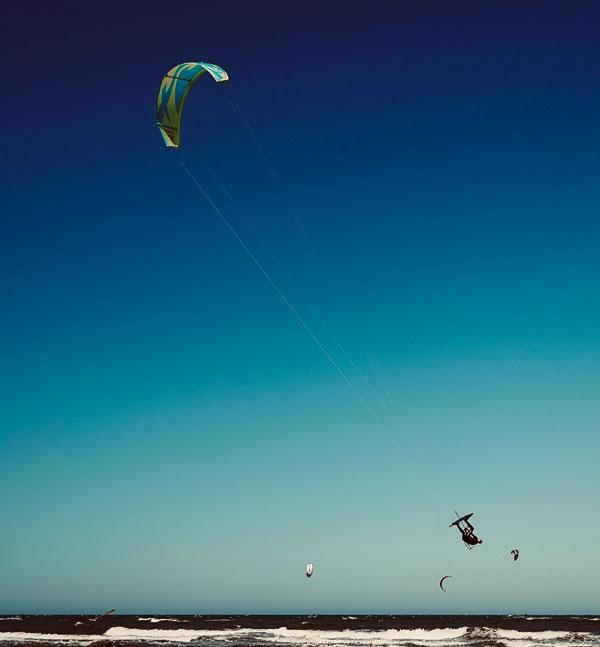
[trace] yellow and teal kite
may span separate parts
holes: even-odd
[[[180,130],[182,113],[185,100],[190,89],[200,76],[208,72],[216,82],[228,81],[229,77],[226,71],[215,64],[200,62],[186,62],[173,67],[163,78],[158,95],[157,118],[157,124],[167,147],[178,147],[180,142]]]

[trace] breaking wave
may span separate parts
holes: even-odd
[[[133,629],[122,627],[113,627],[106,632],[104,636],[119,640],[138,640],[142,639],[159,640],[175,640],[181,642],[188,642],[205,638],[210,643],[222,642],[253,643],[276,643],[284,645],[389,645],[413,643],[448,642],[467,635],[468,627],[463,627],[456,629],[405,629],[391,629],[380,631],[361,630],[323,631],[280,628],[276,629],[191,630],[186,629],[162,630]]]
[[[481,627],[466,627],[435,629],[414,629],[358,630],[354,629],[334,630],[290,629],[283,627],[272,629],[242,628],[234,629],[134,628],[115,626],[108,629],[102,634],[86,635],[15,632],[0,632],[0,642],[53,644],[90,645],[101,640],[119,644],[126,642],[148,643],[165,645],[192,644],[207,647],[229,647],[269,645],[317,647],[522,647],[600,647],[600,635],[595,633],[560,631],[522,631]],[[144,618],[145,622],[164,619]]]

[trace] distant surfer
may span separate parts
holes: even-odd
[[[461,517],[451,524],[450,527],[455,526],[458,528],[461,533],[462,541],[470,548],[482,543],[482,540],[477,537],[474,532],[474,527],[469,520],[473,515],[473,513]]]

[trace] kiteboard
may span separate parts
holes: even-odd
[[[461,517],[451,524],[450,523],[450,527],[457,525],[458,527],[461,522],[466,522],[472,517],[474,513],[470,513],[466,515],[462,517]]]

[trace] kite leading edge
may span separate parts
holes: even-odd
[[[217,83],[229,80],[227,72],[222,68],[215,64],[200,62],[186,62],[173,67],[162,80],[158,95],[157,108],[157,124],[167,147],[178,147],[180,142],[180,130],[183,107],[189,90],[199,77],[208,72]]]

